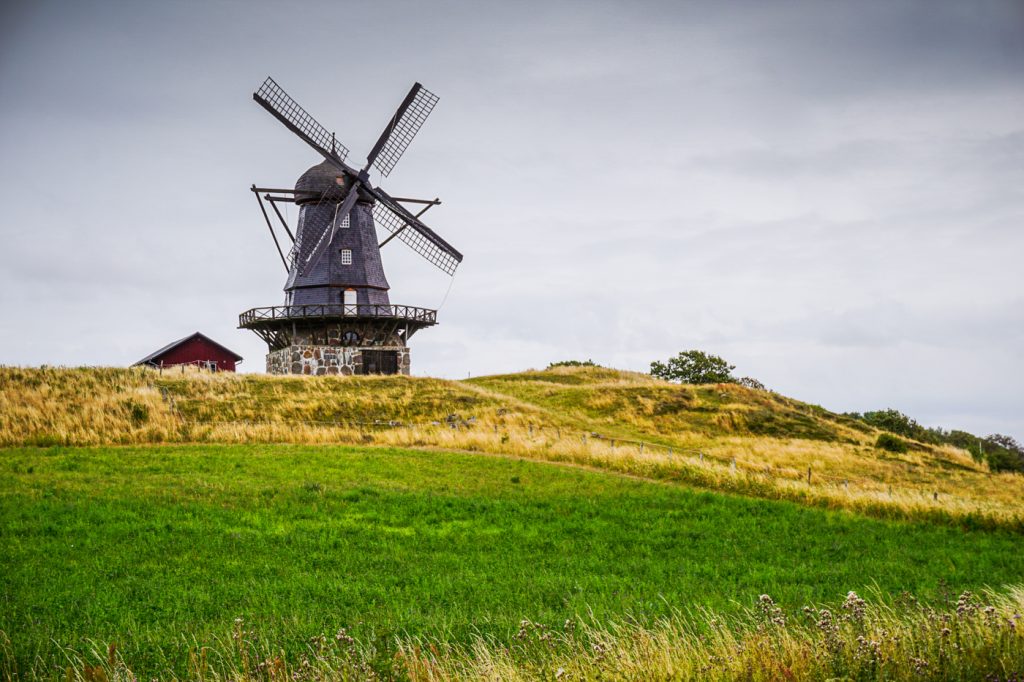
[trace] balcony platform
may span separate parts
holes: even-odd
[[[291,305],[254,308],[239,314],[239,328],[251,329],[264,340],[272,351],[297,343],[310,344],[310,336],[321,337],[320,345],[340,346],[349,345],[367,346],[392,345],[399,339],[403,347],[417,330],[436,324],[437,310],[400,305],[360,304],[356,305],[324,304],[320,305]],[[344,340],[346,330],[358,333],[358,341],[348,342]]]

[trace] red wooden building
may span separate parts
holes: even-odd
[[[226,371],[235,372],[237,364],[244,360],[241,356],[199,332],[193,334],[173,342],[138,361],[132,366],[147,365],[155,367],[166,367],[186,364],[190,364],[214,371]]]

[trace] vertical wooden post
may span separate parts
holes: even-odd
[[[704,454],[701,450],[701,452],[699,452],[699,461],[702,462],[704,461]]]
[[[812,469],[809,465],[807,472],[807,483],[810,487],[811,483],[812,473]]]
[[[938,499],[938,493],[937,491],[933,493],[933,500],[937,501]]]
[[[734,456],[732,459],[731,457],[730,467],[731,471],[735,474],[736,468],[736,460]]]
[[[644,450],[644,443],[642,442],[640,442],[639,447],[639,452],[642,454]]]

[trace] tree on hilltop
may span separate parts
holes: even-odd
[[[737,380],[730,374],[735,367],[722,358],[697,350],[682,351],[675,357],[669,359],[664,363],[657,361],[651,363],[650,374],[658,378],[681,383],[692,384],[732,383]]]

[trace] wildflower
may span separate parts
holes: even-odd
[[[835,652],[843,648],[844,643],[839,633],[839,623],[828,609],[821,609],[818,613],[818,620],[816,625],[818,629],[824,636],[826,646],[830,651]]]
[[[762,594],[758,599],[759,608],[766,619],[772,624],[781,627],[785,626],[786,622],[782,609],[778,607],[770,596],[766,594]]]
[[[974,615],[978,608],[972,593],[968,591],[965,591],[958,597],[956,611],[957,615],[961,617],[969,617]]]
[[[928,661],[922,658],[912,657],[910,661],[915,673],[919,675],[923,675],[927,673],[929,665]]]
[[[355,644],[355,639],[348,634],[346,628],[340,628],[335,635],[335,640],[339,645],[343,645],[351,647]]]
[[[848,611],[851,619],[857,622],[863,622],[866,609],[866,602],[853,591],[849,591],[847,596],[842,606],[844,610]]]
[[[881,647],[878,641],[869,639],[862,635],[857,636],[857,648],[854,653],[855,657],[867,659],[868,661],[877,662],[881,657]]]

